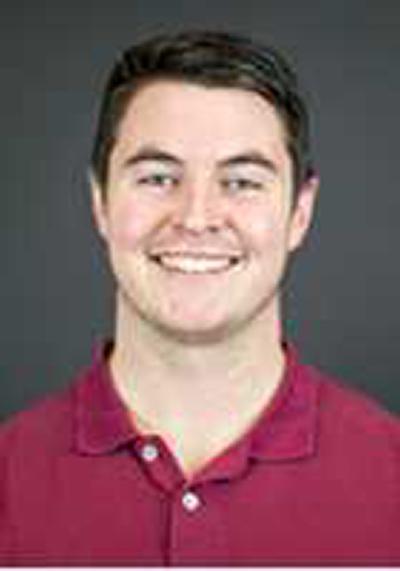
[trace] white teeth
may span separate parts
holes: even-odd
[[[201,273],[223,271],[231,266],[231,258],[214,258],[198,257],[179,255],[164,255],[157,258],[160,263],[165,267],[172,270],[189,273]]]

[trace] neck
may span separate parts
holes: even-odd
[[[188,473],[192,467],[196,468],[206,459],[219,451],[241,435],[256,420],[275,392],[283,373],[284,357],[282,349],[278,301],[269,310],[269,314],[260,316],[234,335],[206,344],[185,343],[163,334],[132,313],[120,301],[117,311],[117,327],[115,348],[111,361],[111,368],[117,389],[125,402],[135,415],[137,427],[144,432],[156,432],[165,438]]]

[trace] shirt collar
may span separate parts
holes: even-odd
[[[300,363],[297,352],[292,345],[285,344],[286,366],[284,375],[280,385],[274,397],[266,408],[262,417],[253,430],[250,453],[252,457],[264,460],[281,460],[298,459],[312,455],[315,450],[316,442],[319,390],[319,384],[313,368]]]
[[[86,454],[97,455],[110,453],[132,441],[137,435],[130,419],[128,411],[119,396],[113,385],[107,359],[112,349],[112,341],[97,345],[94,351],[94,357],[92,365],[78,379],[75,389],[75,443],[78,451]]]
[[[312,455],[315,449],[316,441],[319,384],[312,368],[301,364],[296,351],[291,345],[285,344],[286,364],[284,376],[274,397],[255,426],[235,444],[235,454],[230,454],[231,449],[220,458],[219,468],[231,473],[242,468],[244,458],[249,456],[257,460],[278,461],[303,458]],[[110,453],[140,437],[133,425],[130,412],[123,403],[114,387],[107,360],[113,345],[109,342],[96,349],[92,366],[82,374],[75,388],[76,448],[81,453],[98,455]]]
[[[320,384],[313,368],[301,364],[296,351],[292,345],[284,343],[286,362],[285,371],[281,382],[274,396],[255,425],[235,443],[196,475],[196,481],[219,480],[229,480],[238,477],[247,470],[249,460],[261,462],[279,462],[305,459],[314,455],[316,450],[319,389]]]

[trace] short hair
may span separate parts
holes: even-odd
[[[287,139],[287,147],[293,163],[295,195],[301,186],[313,173],[310,146],[309,114],[304,98],[301,94],[296,74],[284,56],[274,48],[257,43],[251,39],[232,33],[196,30],[157,36],[129,47],[116,62],[107,80],[100,108],[98,123],[91,159],[91,170],[104,194],[107,183],[110,155],[116,140],[120,123],[133,96],[143,85],[159,80],[176,80],[210,87],[237,88],[257,93],[273,105],[283,123]]]

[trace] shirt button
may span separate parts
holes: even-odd
[[[190,491],[188,491],[183,494],[182,499],[182,503],[184,508],[189,512],[193,512],[198,509],[201,503],[200,498],[194,493]]]
[[[158,450],[156,446],[152,444],[145,444],[142,449],[141,451],[141,455],[143,459],[147,462],[152,462],[157,458],[159,454]]]

